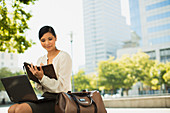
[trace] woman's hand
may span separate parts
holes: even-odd
[[[28,64],[29,69],[35,77],[39,79],[40,81],[44,75],[44,73],[42,69],[42,65],[43,65],[41,62],[40,66],[40,70],[37,69],[37,66],[34,66],[34,68],[32,62],[31,64],[31,68]]]

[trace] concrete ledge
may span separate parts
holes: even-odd
[[[152,97],[142,97],[126,98],[122,98],[108,99],[104,99],[104,103],[106,108],[170,108],[170,96],[156,96]]]

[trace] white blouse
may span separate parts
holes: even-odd
[[[47,76],[44,75],[42,79],[40,81],[39,79],[40,83],[41,84],[35,83],[35,87],[38,89],[43,91],[44,92],[48,92],[55,93],[71,91],[71,82],[72,66],[72,62],[71,58],[69,54],[63,51],[60,51],[58,55],[53,59],[52,63],[54,67],[55,72],[58,79],[58,80],[52,78],[52,79]],[[47,63],[47,55],[43,55],[45,56],[40,57],[37,62],[37,65],[40,65],[42,62],[45,66]]]

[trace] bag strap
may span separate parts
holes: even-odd
[[[77,101],[76,102],[76,98],[77,97],[73,96],[74,95],[70,93],[71,96],[75,102],[77,106],[77,113],[80,113],[80,107]]]
[[[93,104],[95,109],[95,113],[97,113],[97,106],[93,99],[92,98],[92,102]]]

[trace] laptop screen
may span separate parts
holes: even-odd
[[[28,78],[26,75],[20,75],[16,76],[9,77],[3,78],[1,78],[1,80],[4,86],[5,90],[6,90],[9,97],[11,101],[16,103],[17,102],[30,101],[34,101],[38,100],[36,95]]]

